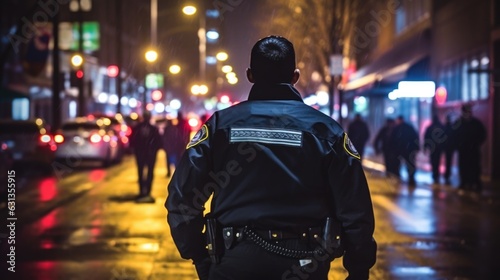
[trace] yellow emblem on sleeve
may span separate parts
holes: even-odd
[[[351,156],[358,159],[361,159],[360,155],[349,138],[347,134],[348,133],[344,133],[344,145],[343,145],[346,152]]]
[[[207,125],[203,125],[200,130],[197,131],[197,132],[190,141],[186,147],[186,149],[188,149],[192,147],[197,145],[207,139],[208,139],[208,129]]]

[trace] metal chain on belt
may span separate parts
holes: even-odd
[[[266,240],[251,230],[245,227],[243,233],[251,240],[266,251],[283,256],[293,258],[299,258],[312,257],[316,255],[321,255],[325,252],[319,248],[311,251],[309,250],[298,250],[288,249],[271,243]]]

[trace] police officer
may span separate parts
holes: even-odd
[[[343,263],[351,279],[367,279],[376,258],[376,243],[372,236],[374,231],[374,216],[370,194],[358,153],[339,124],[326,115],[303,103],[300,93],[293,86],[299,78],[299,72],[295,67],[295,55],[293,45],[284,37],[270,36],[258,41],[252,49],[247,79],[254,84],[249,94],[248,100],[213,114],[191,140],[168,186],[168,196],[165,203],[168,213],[167,217],[173,239],[183,258],[192,260],[201,279],[327,279],[331,261],[339,255],[338,237],[342,243]],[[204,204],[213,193],[207,226],[208,244],[203,230],[205,223]],[[333,220],[342,230],[329,224]]]
[[[151,114],[146,111],[143,115],[143,121],[136,125],[132,131],[130,139],[136,160],[138,171],[139,194],[136,199],[136,202],[141,203],[154,203],[154,198],[150,196],[154,172],[154,168],[158,149],[160,149],[162,144],[162,140],[157,128],[150,123],[151,119]],[[146,175],[143,174],[146,170]]]

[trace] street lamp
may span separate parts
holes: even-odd
[[[175,65],[171,65],[169,68],[169,72],[174,75],[179,74],[181,70],[181,67],[179,65],[173,64]]]
[[[206,67],[206,27],[205,12],[203,7],[200,7],[199,22],[198,36],[199,40],[199,77],[201,81],[205,81]],[[192,5],[187,5],[182,8],[183,13],[190,16],[195,14],[197,12],[197,8]],[[204,2],[200,1],[200,5]]]
[[[152,64],[157,61],[158,57],[158,53],[157,51],[153,49],[150,49],[145,52],[145,57],[146,61]],[[147,110],[152,111],[147,108],[147,91],[148,93],[147,79],[145,78],[144,82],[145,90],[143,94],[143,110]]]
[[[145,59],[149,62],[151,63],[155,62],[158,58],[158,53],[154,50],[150,50],[146,51],[145,55]]]
[[[193,15],[195,14],[197,10],[195,6],[189,5],[185,5],[187,6],[184,6],[182,10],[184,14],[189,15]]]
[[[228,58],[228,54],[226,52],[220,51],[222,52],[218,52],[216,55],[217,60],[220,61],[226,61]]]
[[[233,70],[232,66],[228,65],[225,65],[221,67],[222,72],[227,74],[228,73],[233,71]]]
[[[196,84],[191,87],[191,93],[196,96],[199,95],[206,95],[208,92],[208,88],[207,86],[203,84],[199,85]]]
[[[76,54],[71,57],[71,64],[75,67],[80,67],[83,63],[83,58],[80,54]]]

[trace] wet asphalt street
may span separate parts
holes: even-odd
[[[190,261],[182,260],[177,252],[170,235],[166,219],[166,211],[163,206],[168,182],[166,175],[164,153],[160,151],[156,167],[153,192],[156,202],[152,204],[136,204],[132,199],[138,192],[135,162],[129,155],[119,164],[106,169],[90,164],[80,164],[75,168],[59,168],[53,177],[37,177],[25,175],[23,170],[16,170],[15,182],[16,186],[15,209],[11,214],[3,206],[1,219],[3,224],[0,231],[1,243],[1,279],[66,280],[89,279],[116,280],[149,279],[187,280],[197,279],[195,271]],[[408,187],[405,183],[387,179],[383,176],[381,165],[371,161],[365,161],[366,172],[372,194],[376,218],[376,238],[379,246],[377,263],[371,272],[371,279],[499,279],[498,256],[500,249],[500,204],[499,187],[488,185],[482,194],[458,192],[455,186],[431,185],[429,173],[419,171],[415,188]],[[346,275],[340,259],[333,261],[329,279],[345,279]]]

